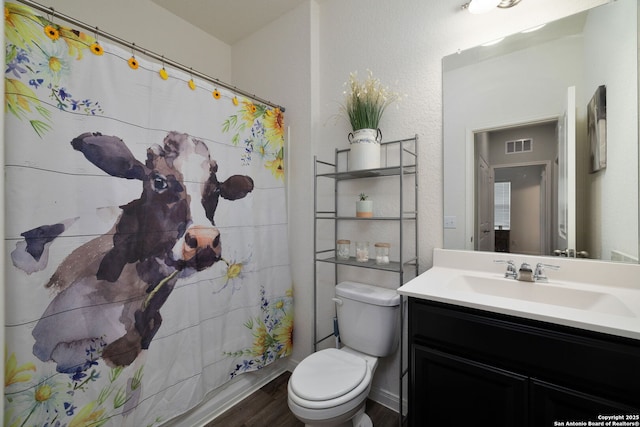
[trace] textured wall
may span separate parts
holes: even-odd
[[[588,249],[592,255],[604,259],[611,259],[611,251],[619,251],[638,260],[638,192],[633,192],[634,186],[619,184],[623,182],[638,182],[638,144],[625,144],[623,149],[615,149],[626,141],[638,141],[638,129],[627,124],[638,119],[637,102],[635,109],[627,107],[637,100],[637,86],[631,86],[627,78],[638,64],[635,56],[637,27],[635,24],[638,5],[633,2],[619,2],[620,7],[597,10],[597,19],[606,21],[608,25],[598,25],[594,22],[586,22],[585,33],[588,40],[585,56],[585,75],[586,87],[592,88],[577,103],[585,105],[589,102],[597,85],[607,82],[607,168],[594,174],[583,172],[589,185],[590,207],[591,216],[589,236],[597,236],[599,240],[594,239]],[[606,66],[614,61],[618,65],[614,67]],[[605,31],[610,24],[614,30]],[[616,40],[615,47],[611,45],[611,40]],[[583,164],[588,164],[585,156]],[[623,39],[626,43],[618,43]]]
[[[579,0],[557,2],[552,0],[522,1],[517,7],[507,10],[497,10],[484,15],[472,15],[459,9],[463,1],[439,1],[407,0],[400,2],[390,2],[383,0],[352,0],[347,2],[336,0],[326,0],[320,3],[320,39],[318,117],[311,117],[314,128],[313,151],[325,159],[332,159],[334,147],[347,148],[348,124],[343,120],[334,121],[342,97],[343,85],[351,71],[358,71],[362,76],[368,68],[385,83],[408,95],[397,108],[389,109],[381,124],[385,139],[394,139],[418,134],[420,139],[419,206],[421,272],[432,266],[432,248],[442,246],[443,237],[442,222],[443,203],[442,136],[442,104],[441,61],[442,57],[481,43],[577,12],[604,2]],[[388,360],[381,363],[374,382],[374,391],[382,401],[386,394],[397,393],[397,360]],[[303,289],[296,288],[297,313],[307,312],[310,288],[306,284]],[[300,250],[310,251],[307,242],[292,242],[292,251],[299,245]],[[307,339],[309,331],[299,331],[296,336],[299,340]],[[295,206],[297,212],[309,212],[310,206]],[[308,348],[306,342],[297,341],[296,346]]]
[[[234,83],[287,106],[286,122],[291,128],[289,178],[290,187],[289,210],[291,219],[290,238],[296,307],[294,361],[299,361],[312,351],[313,263],[313,155],[332,162],[335,148],[347,148],[348,123],[337,116],[344,88],[350,72],[356,71],[363,76],[368,68],[386,84],[407,96],[397,108],[391,107],[380,124],[386,141],[418,134],[420,139],[419,204],[421,272],[432,266],[432,248],[442,247],[443,235],[442,103],[441,58],[457,51],[601,4],[607,0],[525,0],[513,9],[496,11],[483,15],[472,15],[459,9],[465,1],[405,0],[396,3],[385,0],[310,0],[298,9],[233,46],[232,65]],[[389,404],[397,390],[397,357],[382,361],[377,372],[372,393],[376,399]],[[279,94],[256,75],[273,72],[280,75],[283,81],[291,84],[291,89]],[[326,328],[331,307],[331,302],[323,305],[321,323]],[[257,55],[257,50],[269,44],[271,56]],[[375,187],[353,188],[357,195],[359,189],[374,193]],[[384,276],[384,286],[393,286],[392,279]]]
[[[148,0],[140,2],[117,1],[113,2],[56,0],[56,10],[74,16],[171,58],[287,107],[287,125],[291,126],[289,176],[290,248],[292,255],[296,316],[294,360],[300,360],[311,352],[313,256],[312,233],[312,156],[317,153],[322,159],[332,159],[334,148],[347,148],[348,124],[335,118],[345,82],[352,70],[364,74],[368,68],[384,82],[409,95],[397,108],[391,108],[381,124],[386,140],[419,134],[420,139],[420,251],[422,272],[432,265],[432,249],[442,246],[442,108],[441,57],[463,49],[601,4],[607,0],[524,0],[514,9],[494,11],[485,15],[473,15],[459,10],[464,0],[407,0],[391,2],[387,0],[309,0],[294,11],[230,48],[169,14]],[[397,391],[395,359],[379,367],[373,388],[393,394]],[[273,87],[260,76],[273,73],[281,76],[283,86]],[[270,54],[256,55],[259,50],[266,50]],[[177,34],[178,44],[171,41]]]
[[[58,12],[76,19],[132,43],[211,76],[226,82],[231,81],[231,47],[178,17],[149,0],[111,0],[107,1],[89,0],[85,1],[65,0],[56,0],[46,1],[36,0],[47,7],[52,7]]]

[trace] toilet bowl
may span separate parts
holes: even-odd
[[[308,426],[347,426],[368,427],[372,426],[371,420],[364,412],[367,397],[371,387],[371,381],[377,365],[377,358],[344,347],[340,350],[331,348],[314,353],[302,361],[295,369],[288,383],[288,401],[289,407],[296,417]]]
[[[372,422],[364,411],[373,376],[378,363],[378,357],[384,357],[393,353],[397,347],[398,340],[399,310],[400,298],[396,291],[371,285],[354,282],[343,282],[335,286],[336,294],[335,301],[342,348],[329,348],[312,354],[299,363],[293,372],[288,384],[288,405],[293,414],[308,426],[339,426],[372,427]]]

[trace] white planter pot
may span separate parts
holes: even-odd
[[[380,150],[382,137],[380,129],[360,129],[349,134],[350,149],[348,169],[352,171],[359,170],[380,168]]]
[[[356,217],[369,218],[373,216],[373,201],[371,200],[365,200],[363,201],[356,201]]]

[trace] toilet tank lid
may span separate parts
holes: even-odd
[[[358,301],[361,302],[381,306],[398,306],[400,303],[400,295],[395,290],[357,282],[345,281],[336,285],[335,290],[336,296]]]

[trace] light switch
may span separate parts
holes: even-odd
[[[455,229],[457,228],[456,221],[457,220],[456,216],[445,216],[444,219],[444,228],[447,229]]]

